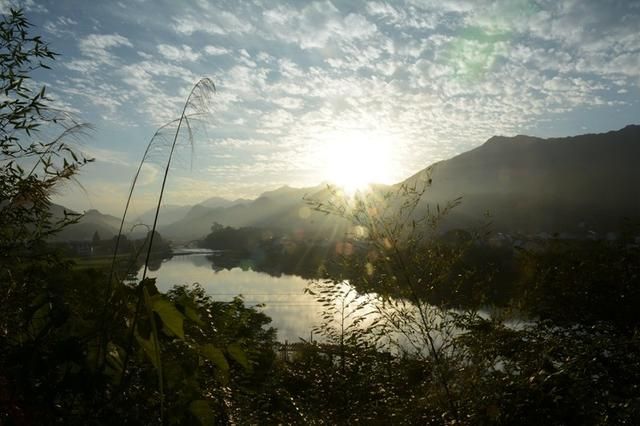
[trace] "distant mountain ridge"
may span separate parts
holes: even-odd
[[[640,125],[631,125],[619,130],[605,133],[546,139],[521,135],[513,137],[495,136],[477,148],[437,163],[409,178],[403,183],[412,183],[426,175],[429,168],[433,184],[426,196],[427,202],[440,203],[462,196],[462,203],[452,212],[448,227],[462,227],[481,220],[484,213],[489,211],[494,229],[515,232],[552,232],[573,231],[588,228],[603,232],[620,227],[624,217],[637,221],[640,217]]]
[[[232,201],[221,197],[211,197],[195,205],[162,205],[158,219],[158,226],[165,226],[175,222],[177,222],[187,217],[192,209],[199,207],[203,207],[212,209],[219,208],[227,208],[236,205],[250,202],[253,200],[241,199],[237,199]],[[155,208],[152,208],[137,217],[133,222],[136,223],[152,224],[155,216]]]
[[[245,202],[226,207],[209,208],[201,204],[194,206],[189,212],[184,219],[160,228],[160,233],[176,240],[187,241],[200,238],[208,234],[214,222],[229,226],[240,227],[245,226],[279,228],[284,229],[308,228],[311,223],[317,224],[323,220],[318,213],[311,212],[304,200],[305,196],[321,197],[326,188],[325,184],[314,187],[306,188],[295,188],[284,186],[275,190],[266,192],[251,202]]]
[[[118,234],[121,219],[115,216],[102,213],[95,209],[91,209],[84,212],[77,223],[68,226],[55,236],[55,240],[72,241],[90,241],[96,231],[102,239],[109,239]],[[161,206],[158,223],[160,227],[189,218],[192,211],[200,209],[209,210],[211,205],[217,208],[230,207],[251,201],[250,200],[238,199],[233,201],[218,197],[212,197],[194,206],[168,205]],[[155,217],[155,209],[150,209],[137,217],[126,221],[124,227],[125,233],[137,238],[143,237],[146,233],[146,228],[134,226],[138,224],[152,225]],[[75,214],[79,213],[60,205],[52,204],[50,209],[55,219],[64,218],[64,212]]]
[[[186,215],[192,207],[188,205],[162,205],[158,218],[160,226],[180,220],[186,216]],[[148,210],[138,216],[133,222],[138,223],[142,223],[152,225],[155,217],[155,208]]]
[[[620,230],[624,217],[640,224],[640,133],[640,125],[631,125],[622,129],[605,133],[546,139],[523,135],[511,137],[495,136],[476,148],[430,166],[394,186],[376,185],[377,192],[431,177],[432,184],[425,195],[423,204],[442,204],[462,196],[462,203],[449,214],[443,224],[443,229],[472,227],[487,221],[487,212],[494,231],[532,233],[575,232]],[[201,238],[208,234],[214,222],[233,227],[250,226],[298,230],[322,235],[339,232],[336,221],[310,209],[302,198],[327,199],[328,195],[326,184],[298,189],[286,186],[264,193],[254,200],[240,199],[233,201],[215,196],[193,206],[162,206],[159,231],[166,238],[184,242]],[[118,230],[112,226],[120,219],[91,210],[82,219],[82,225],[73,225],[75,235],[81,234],[88,240],[93,233],[91,226],[107,237]],[[151,210],[135,220],[153,222]]]
[[[223,208],[230,207],[235,205],[248,203],[254,200],[246,199],[241,198],[233,200],[229,200],[225,198],[219,197],[214,196],[207,199],[197,204],[209,208],[218,208],[222,207]]]
[[[111,215],[104,214],[94,209],[86,211],[79,219],[77,223],[64,227],[54,238],[55,240],[74,241],[82,241],[91,240],[96,231],[101,239],[109,239],[118,234],[121,219]],[[55,219],[64,218],[64,211],[74,214],[78,213],[59,205],[53,204],[50,209]],[[131,224],[127,224],[128,230]]]

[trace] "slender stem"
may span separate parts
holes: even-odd
[[[155,140],[163,129],[174,123],[178,123],[173,139],[163,178],[162,184],[155,213],[153,225],[148,236],[148,248],[144,264],[144,269],[142,279],[138,287],[139,293],[129,337],[129,347],[126,352],[120,384],[121,390],[125,385],[126,371],[132,348],[136,328],[142,303],[145,298],[146,291],[144,287],[152,245],[167,178],[173,154],[183,121],[187,121],[189,127],[186,111],[191,102],[191,98],[195,90],[202,85],[210,84],[215,88],[209,79],[205,79],[199,81],[191,90],[184,105],[179,119],[171,121],[158,129],[148,144],[142,159],[135,174],[129,193],[121,221],[114,251],[105,300],[105,316],[111,293],[116,260],[126,217],[130,204],[135,186],[143,165]],[[161,364],[160,350],[157,330],[150,307],[145,303],[156,339],[156,347],[158,354],[158,363]],[[164,419],[164,386],[161,367],[159,373],[161,400],[161,419]],[[190,136],[192,130],[189,128]]]
[[[149,240],[149,244],[145,261],[142,279],[144,280],[146,277],[150,257],[156,228],[164,192],[173,154],[175,148],[182,124],[185,118],[185,114],[191,97],[198,85],[197,83],[192,89],[184,105],[172,143],[164,174],[161,188],[155,213],[154,220],[151,230],[151,234]]]
[[[425,336],[429,345],[429,349],[439,370],[439,377],[447,398],[447,402],[456,421],[459,421],[459,414],[455,403],[452,397],[448,381],[443,370],[443,364],[430,332],[431,327],[424,311],[424,308],[409,272],[408,268],[404,261],[403,257],[396,244],[393,244],[393,254],[399,264],[401,270],[406,284],[417,307],[424,329]],[[383,229],[390,239],[393,237],[393,233],[391,233],[387,225],[383,221]]]
[[[149,240],[149,245],[147,251],[142,278],[142,283],[144,283],[148,269],[149,262],[156,228],[167,179],[173,155],[182,124],[186,117],[186,111],[194,91],[198,88],[200,83],[197,83],[192,89],[183,107],[171,147],[164,174],[153,223]],[[158,353],[158,363],[159,385],[161,396],[161,403],[160,416],[164,424],[164,387],[162,369],[162,362],[158,335],[153,316],[149,306],[147,306],[152,324],[153,334],[154,332]],[[142,292],[146,292],[145,288]]]
[[[176,119],[158,128],[147,145],[145,151],[132,181],[117,235],[114,249],[112,259],[103,305],[103,310],[102,315],[103,319],[102,324],[102,346],[100,346],[101,353],[95,358],[98,364],[101,360],[103,366],[105,362],[107,350],[106,349],[108,337],[108,326],[112,323],[106,317],[108,313],[113,287],[113,275],[115,271],[115,266],[127,215],[137,181],[154,141],[161,132],[164,129],[175,122]]]
[[[115,267],[115,264],[120,244],[126,218],[136,183],[153,143],[162,130],[176,122],[178,120],[173,120],[160,127],[154,134],[146,148],[141,161],[135,174],[129,192],[120,224],[116,240],[109,277],[107,297],[105,305],[108,303],[108,297],[109,297],[112,284],[112,280]]]

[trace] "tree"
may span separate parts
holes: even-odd
[[[459,203],[459,198],[433,210],[419,211],[422,199],[431,182],[429,178],[411,185],[403,184],[398,188],[382,193],[371,192],[357,195],[353,198],[347,198],[335,188],[328,188],[331,195],[328,200],[307,200],[316,211],[347,219],[352,225],[352,232],[345,243],[350,245],[343,258],[341,275],[330,277],[331,285],[309,290],[317,295],[319,301],[330,308],[324,312],[325,320],[317,331],[322,334],[327,334],[342,347],[345,341],[352,340],[356,347],[364,342],[370,346],[399,351],[430,365],[432,381],[438,385],[436,399],[440,405],[442,419],[460,421],[458,398],[451,386],[452,345],[455,322],[444,302],[441,307],[430,304],[434,292],[442,287],[469,244],[451,248],[435,237],[437,227],[443,217]],[[339,287],[348,279],[350,284],[375,292],[373,296],[357,297]],[[336,300],[341,308],[336,311]],[[338,317],[339,325],[333,324]]]
[[[39,36],[30,36],[32,26],[20,10],[11,9],[8,15],[4,15],[0,23],[0,109],[0,224],[1,265],[4,274],[20,265],[14,261],[26,252],[33,253],[35,248],[46,238],[57,231],[72,218],[67,216],[61,220],[52,220],[49,198],[54,188],[62,182],[72,180],[80,168],[91,160],[78,153],[68,141],[83,135],[89,126],[80,123],[67,113],[56,108],[51,98],[46,95],[46,86],[38,87],[32,79],[31,73],[39,68],[48,69],[47,61],[54,59],[56,55]]]
[[[3,301],[4,312],[0,317],[0,328],[4,329],[6,324],[18,325],[20,316],[34,295],[46,289],[47,270],[61,262],[46,246],[46,239],[75,218],[71,214],[54,220],[50,210],[50,196],[55,187],[65,181],[72,180],[80,168],[91,160],[78,153],[68,141],[81,136],[88,127],[75,120],[68,114],[56,108],[51,98],[47,97],[45,86],[38,87],[31,77],[32,72],[38,69],[48,69],[47,61],[53,60],[56,55],[40,37],[31,35],[32,27],[21,11],[12,9],[0,19],[0,121],[0,297]]]
[[[211,408],[212,390],[222,391],[234,362],[244,369],[251,370],[243,346],[232,335],[221,349],[201,337],[206,326],[213,331],[192,294],[180,295],[173,299],[158,292],[153,279],[144,279],[134,288],[120,281],[108,289],[105,271],[76,271],[47,244],[47,238],[74,219],[52,220],[49,195],[62,182],[71,180],[80,168],[90,161],[74,151],[67,140],[87,128],[53,106],[43,87],[35,92],[29,74],[37,68],[48,68],[45,62],[56,56],[41,39],[30,35],[31,26],[20,11],[12,10],[0,23],[0,129],[0,301],[0,424],[31,424],[33,420],[64,424],[86,424],[123,422],[129,424],[208,423],[214,414]],[[163,250],[168,250],[168,244],[152,229],[145,244]],[[201,366],[208,361],[221,379],[215,382],[210,375],[201,377]],[[52,139],[46,139],[52,131],[58,131]],[[258,321],[253,329],[259,330],[262,322]]]
[[[32,27],[21,11],[12,9],[0,18],[0,301],[0,381],[3,387],[0,392],[18,400],[31,389],[41,389],[39,396],[47,396],[46,387],[40,386],[47,381],[46,375],[36,376],[33,371],[48,357],[43,342],[57,324],[61,324],[68,315],[68,307],[62,296],[64,260],[46,244],[46,239],[75,218],[70,215],[54,219],[51,212],[50,195],[59,184],[73,179],[80,168],[91,160],[78,153],[68,141],[82,136],[88,127],[55,107],[53,101],[46,94],[46,88],[33,81],[32,72],[38,69],[49,69],[47,63],[57,56],[40,37],[31,35]],[[10,409],[17,424],[22,423],[29,411],[16,402]],[[4,405],[0,410],[0,424],[4,422]],[[67,354],[65,360],[70,362],[75,359]],[[21,361],[28,358],[31,364]],[[37,404],[37,397],[31,402]]]
[[[214,222],[211,227],[210,229],[212,234],[213,233],[220,231],[224,229],[224,225],[221,224],[217,222]]]

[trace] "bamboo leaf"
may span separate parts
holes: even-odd
[[[221,370],[226,373],[229,369],[229,365],[228,362],[224,356],[223,352],[218,348],[210,344],[206,344],[200,347],[200,352],[202,356],[211,361]]]
[[[152,310],[158,314],[162,320],[163,324],[174,334],[181,339],[185,338],[183,326],[184,316],[169,300],[159,296],[154,296],[152,299]]]
[[[249,371],[251,370],[251,366],[249,362],[245,352],[238,344],[234,343],[227,346],[227,350],[230,356],[237,362],[246,370]]]
[[[156,369],[160,369],[160,354],[155,343],[155,337],[152,332],[149,338],[145,339],[136,332],[135,336],[140,346],[151,362]]]
[[[189,406],[189,410],[199,422],[203,425],[211,425],[215,423],[215,418],[214,413],[211,408],[209,404],[206,400],[196,400],[191,402]]]
[[[195,323],[200,326],[204,326],[204,323],[200,317],[198,311],[198,306],[192,300],[187,297],[181,297],[178,301],[180,305],[184,308],[184,313],[186,317]]]

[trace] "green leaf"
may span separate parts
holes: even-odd
[[[227,350],[230,356],[244,368],[245,370],[250,371],[252,366],[250,365],[245,352],[239,344],[234,343],[227,346]]]
[[[121,355],[122,349],[117,345],[111,342],[108,342],[107,347],[106,361],[113,369],[119,372],[122,372],[124,365],[123,360]]]
[[[170,301],[160,296],[154,296],[152,299],[152,310],[158,314],[162,320],[163,324],[174,334],[181,339],[185,338],[183,326],[184,316]]]
[[[146,290],[150,296],[154,296],[159,294],[158,290],[156,286],[156,278],[150,278],[148,277],[139,283],[141,287],[146,289]]]
[[[185,316],[189,319],[195,323],[200,326],[204,326],[204,323],[200,317],[198,313],[198,307],[196,303],[188,297],[184,296],[179,299],[178,302],[184,309]]]
[[[136,332],[136,339],[148,357],[155,368],[158,369],[160,368],[160,354],[157,349],[158,346],[155,343],[155,337],[151,333],[149,339],[145,339]]]
[[[164,377],[167,388],[171,389],[174,388],[179,388],[182,390],[184,390],[189,379],[190,378],[182,367],[179,361],[171,359],[163,361],[163,369]]]
[[[49,321],[50,308],[49,304],[45,303],[36,310],[32,317],[30,322],[31,330],[31,336],[34,338],[38,336],[47,325]]]
[[[221,370],[225,372],[229,371],[229,365],[222,351],[211,344],[206,344],[200,347],[200,352],[202,356],[211,361]]]
[[[214,413],[209,404],[206,400],[195,400],[190,403],[189,408],[190,411],[197,419],[202,425],[211,425],[215,423],[215,417]]]

